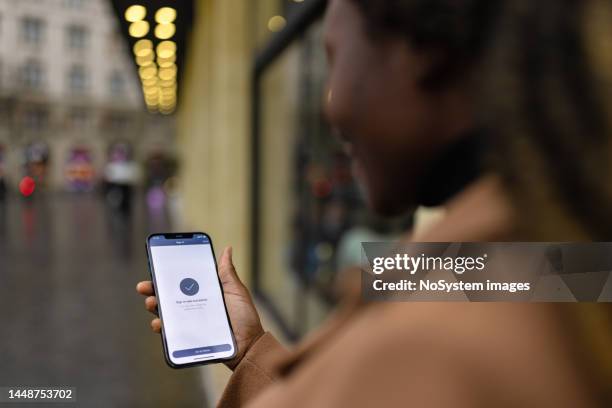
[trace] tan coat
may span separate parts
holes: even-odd
[[[583,375],[570,357],[571,351],[551,305],[539,304],[471,303],[383,303],[361,304],[356,297],[349,297],[342,308],[319,330],[292,351],[288,351],[268,333],[259,338],[236,368],[219,403],[220,407],[259,407],[263,408],[334,407],[575,407],[591,406]],[[462,195],[450,209],[447,218],[427,236],[419,237],[420,241],[446,241],[495,240],[503,237],[502,231],[507,231],[507,210],[501,201],[491,205],[500,194],[488,180]]]

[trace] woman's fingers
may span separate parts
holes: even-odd
[[[156,318],[151,321],[151,326],[152,330],[156,333],[160,333],[161,329],[161,320],[158,318]]]
[[[145,300],[145,306],[148,311],[152,313],[157,314],[157,301],[155,296],[148,296]]]
[[[157,300],[154,294],[153,286],[151,281],[140,281],[136,286],[136,291],[142,295],[147,296],[144,301],[146,309],[153,314],[157,315]],[[151,327],[152,331],[156,333],[160,333],[161,329],[161,321],[158,317],[151,320]]]
[[[140,281],[136,286],[136,291],[142,295],[146,296],[150,296],[154,295],[154,293],[153,286],[151,281]]]

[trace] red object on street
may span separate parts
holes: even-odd
[[[19,189],[22,195],[25,197],[32,195],[35,189],[35,182],[33,178],[28,176],[27,176],[23,178],[19,184]]]

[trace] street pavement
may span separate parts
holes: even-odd
[[[134,292],[136,282],[148,277],[144,241],[149,233],[171,229],[163,212],[153,213],[145,207],[143,200],[135,200],[133,214],[128,217],[111,212],[99,196],[92,194],[46,194],[42,193],[27,201],[17,197],[0,204],[0,386],[71,386],[77,388],[77,403],[64,405],[71,407],[206,407],[204,392],[198,369],[175,370],[167,367],[163,359],[160,337],[149,330],[150,315],[144,310],[142,298]],[[27,404],[13,404],[23,408]]]

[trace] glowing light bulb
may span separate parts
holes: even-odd
[[[145,7],[141,5],[132,5],[126,9],[124,16],[127,21],[130,22],[135,22],[143,20],[146,16],[147,11]]]
[[[174,22],[177,14],[175,9],[171,7],[162,7],[156,12],[155,17],[156,22],[160,23],[161,24],[168,24]]]
[[[129,29],[129,33],[132,37],[139,38],[143,37],[147,35],[149,31],[149,23],[146,21],[137,21],[132,23],[131,22]]]
[[[270,18],[268,22],[268,29],[273,32],[278,32],[284,29],[286,25],[286,21],[284,17],[278,15]]]

